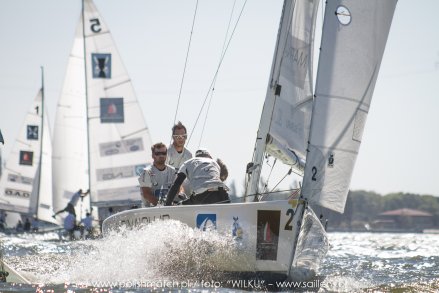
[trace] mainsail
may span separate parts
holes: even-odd
[[[72,193],[80,188],[84,190],[90,189],[91,204],[99,207],[125,205],[139,201],[140,197],[137,185],[137,175],[151,159],[150,147],[151,138],[129,77],[124,67],[108,28],[91,0],[84,0],[83,5],[83,13],[76,30],[75,40],[70,57],[62,94],[58,104],[54,136],[54,171],[57,205],[61,209],[70,198]]]
[[[281,160],[295,169],[297,173],[302,174],[304,169],[307,143],[311,117],[313,82],[312,78],[314,33],[315,23],[319,0],[301,1],[287,0],[284,4],[278,37],[273,62],[270,79],[257,136],[255,151],[253,159],[254,168],[247,192],[248,196],[258,193],[259,178],[261,173],[263,156],[265,152]]]
[[[43,89],[41,89],[36,96],[32,105],[27,113],[23,124],[6,163],[6,168],[5,168],[0,181],[0,210],[4,210],[19,213],[30,217],[35,216],[40,220],[48,222],[55,222],[51,217],[52,213],[52,192],[51,159],[52,151],[49,125],[47,115],[43,115],[44,111],[43,94]]]
[[[321,49],[317,77],[307,158],[304,177],[302,195],[313,203],[342,213],[344,210],[352,173],[360,145],[364,128],[390,27],[397,0],[369,0],[365,1],[328,1],[325,12]]]

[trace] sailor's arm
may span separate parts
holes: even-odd
[[[158,199],[153,195],[151,187],[141,187],[141,193],[143,198],[148,202],[154,205],[154,206],[157,205],[158,201]]]
[[[167,195],[165,205],[167,206],[172,205],[172,203],[175,197],[180,189],[181,186],[186,177],[186,176],[184,173],[180,172],[177,175],[177,176]]]

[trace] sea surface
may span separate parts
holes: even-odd
[[[0,292],[212,292],[240,292],[245,291],[262,292],[274,289],[260,279],[230,281],[216,274],[215,270],[221,267],[221,263],[233,262],[239,264],[245,260],[245,255],[237,253],[232,240],[211,232],[207,233],[191,229],[186,226],[171,221],[154,223],[136,231],[129,231],[94,240],[66,242],[59,242],[57,233],[39,234],[23,234],[14,236],[0,235],[4,248],[4,261],[33,282],[30,284],[0,283]],[[439,234],[367,233],[329,233],[330,249],[322,265],[317,278],[312,281],[301,283],[299,289],[293,284],[278,284],[278,291],[293,292],[297,291],[306,292],[439,292]]]

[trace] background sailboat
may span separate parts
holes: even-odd
[[[44,88],[41,88],[35,98],[33,103],[25,117],[24,121],[7,162],[0,181],[0,210],[19,213],[25,217],[36,217],[40,220],[47,222],[55,223],[52,217],[52,188],[51,165],[51,155],[52,153],[50,131],[47,115],[44,115]]]
[[[91,0],[84,0],[82,14],[76,30],[74,44],[70,55],[62,93],[58,103],[54,131],[54,141],[53,168],[55,200],[54,207],[61,210],[70,199],[73,193],[82,187],[83,191],[90,189],[90,194],[82,204],[82,216],[86,210],[90,211],[90,205],[99,208],[99,218],[103,220],[108,214],[108,208],[112,207],[115,211],[128,208],[140,201],[137,174],[151,161],[151,138],[129,77],[124,67],[108,28]]]

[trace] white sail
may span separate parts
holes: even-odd
[[[51,217],[52,213],[52,188],[51,165],[51,142],[49,125],[47,115],[43,115],[43,110],[42,90],[40,90],[35,98],[33,103],[28,112],[6,163],[6,167],[0,181],[0,209],[30,216],[37,216],[38,219],[48,222],[54,222]],[[42,118],[42,117],[44,117],[44,124]]]
[[[34,186],[31,198],[31,202],[35,200],[35,204],[31,204],[31,208],[30,215],[36,215],[37,219],[47,222],[56,223],[56,221],[52,218],[53,212],[53,198],[52,165],[52,144],[48,116],[45,113],[44,117],[44,126],[42,136],[42,144],[40,166],[37,170],[34,181]],[[47,113],[47,111],[43,112]]]
[[[70,54],[62,91],[57,105],[53,136],[53,175],[54,197],[54,210],[57,211],[62,209],[66,206],[74,192],[80,189],[87,190],[89,185],[88,170],[87,124],[86,105],[85,94],[84,51],[82,32],[82,22],[80,21],[76,30],[73,46]],[[89,209],[89,201],[83,201],[83,209]]]
[[[267,92],[257,136],[256,146],[253,163],[256,167],[252,175],[249,189],[247,194],[256,194],[258,186],[264,151],[281,160],[295,169],[297,173],[302,174],[304,168],[309,129],[311,117],[313,81],[312,67],[315,23],[319,0],[305,1],[299,1],[287,0],[284,4],[276,48],[274,56],[270,80]]]
[[[312,117],[309,145],[303,185],[302,195],[309,200],[321,206],[340,212],[344,211],[347,196],[352,173],[360,145],[363,131],[370,105],[372,96],[397,0],[339,1],[328,1],[325,12],[325,16]]]
[[[62,209],[70,198],[72,193],[80,188],[84,190],[90,188],[90,199],[93,206],[112,206],[134,202],[138,202],[140,198],[137,179],[137,174],[151,161],[151,138],[129,77],[124,67],[108,28],[91,0],[84,0],[84,27],[81,17],[77,28],[62,95],[58,104],[54,146],[54,163],[57,167],[54,174],[59,180],[56,187],[57,198],[63,198],[63,202],[57,206]]]

